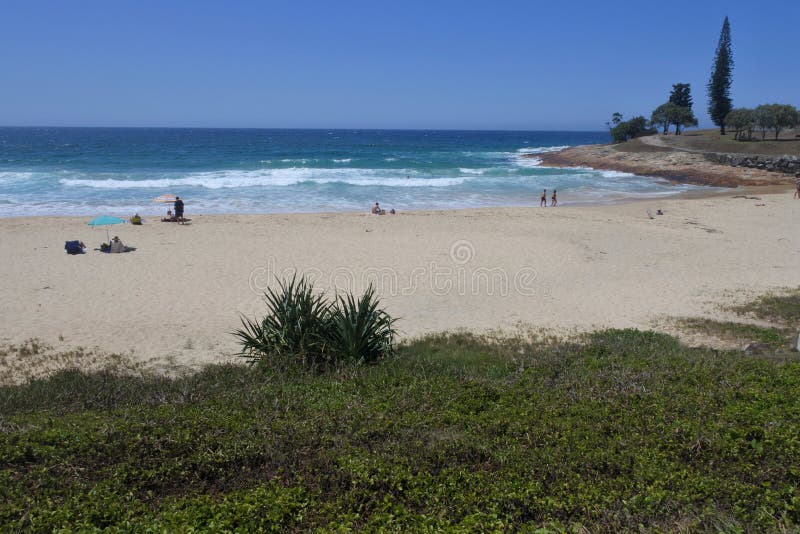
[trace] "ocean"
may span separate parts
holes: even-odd
[[[186,214],[366,211],[377,201],[386,209],[407,210],[538,205],[541,189],[558,190],[560,204],[596,203],[675,194],[694,187],[687,185],[671,185],[660,179],[610,171],[547,168],[521,154],[547,152],[574,145],[609,142],[608,132],[339,130],[104,128],[0,128],[0,217],[39,215],[151,215],[165,213],[165,206],[152,201],[161,194],[177,194],[186,200]]]

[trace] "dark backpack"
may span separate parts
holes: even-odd
[[[82,254],[84,249],[80,246],[80,242],[76,240],[77,241],[65,241],[65,249],[68,254]]]

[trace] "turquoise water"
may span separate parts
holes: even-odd
[[[541,153],[572,145],[608,142],[607,132],[535,132],[204,129],[0,128],[0,216],[40,215],[161,214],[165,207],[151,201],[160,194],[177,194],[186,199],[186,213],[253,213],[367,210],[377,200],[383,207],[401,210],[444,208],[538,205],[541,189],[558,189],[561,204],[614,201],[629,198],[676,194],[691,186],[673,186],[654,178],[585,169],[557,169],[540,167],[535,159],[521,158],[522,153]]]

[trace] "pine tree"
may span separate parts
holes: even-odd
[[[708,96],[708,112],[714,124],[720,127],[721,135],[725,135],[725,117],[733,108],[730,96],[730,89],[732,82],[732,73],[734,64],[731,47],[730,27],[727,15],[724,20],[715,55],[713,70],[707,86]]]
[[[679,106],[686,107],[691,110],[693,103],[690,84],[686,83],[677,83],[672,86],[673,88],[670,94],[669,101]]]
[[[673,104],[680,109],[670,110],[670,114],[673,118],[672,122],[676,128],[676,135],[681,134],[681,126],[697,126],[697,120],[692,111],[693,100],[692,100],[690,84],[686,83],[679,83],[674,84],[668,102]]]

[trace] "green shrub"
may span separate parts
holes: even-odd
[[[298,278],[295,274],[289,282],[279,281],[279,290],[268,289],[264,294],[268,312],[260,322],[242,317],[243,328],[234,332],[242,345],[241,355],[254,363],[268,359],[298,360],[308,367],[331,366],[343,361],[373,362],[393,352],[393,345],[396,332],[393,326],[394,321],[385,310],[380,308],[380,302],[371,285],[358,300],[350,293],[330,303],[322,293],[315,293],[312,286],[303,276]]]
[[[295,274],[289,282],[279,281],[278,291],[268,288],[264,295],[267,311],[265,317],[259,322],[242,317],[243,328],[233,334],[238,337],[242,346],[241,354],[252,361],[257,361],[272,356],[296,356],[310,365],[323,363],[326,357],[325,343],[330,337],[330,305],[321,294],[314,294],[313,287],[304,277],[298,278]]]
[[[374,288],[370,286],[365,292],[360,299],[356,300],[351,293],[338,298],[336,304],[332,307],[331,318],[331,341],[330,350],[343,360],[373,362],[393,352],[393,343],[396,332],[393,326],[394,320],[383,310],[379,308],[379,300],[375,294]]]

